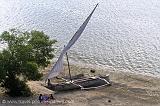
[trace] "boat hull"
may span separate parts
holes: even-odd
[[[55,84],[48,84],[47,88],[48,88],[55,91],[65,91],[79,89],[89,89],[98,88],[103,86],[107,86],[111,85],[110,81],[109,80],[109,75],[107,76],[100,76],[96,77],[84,78],[77,79],[72,81],[63,83]]]

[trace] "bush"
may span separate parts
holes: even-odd
[[[13,79],[11,79],[7,78],[4,84],[4,85],[7,90],[7,92],[6,93],[11,96],[14,97],[22,96],[27,97],[32,95],[32,93],[29,88],[28,85],[26,85],[25,81],[22,81],[17,78]]]
[[[9,31],[4,31],[0,36],[0,43],[4,43],[8,45],[7,46],[4,50],[0,51],[0,86],[2,86],[7,89],[7,93],[11,96],[28,96],[32,95],[32,94],[26,83],[27,80],[39,80],[42,76],[42,75],[39,69],[48,66],[49,63],[50,65],[50,61],[54,56],[54,51],[53,44],[55,44],[56,40],[51,40],[47,35],[42,32],[33,30],[30,32],[22,32],[16,29],[12,29]],[[20,81],[20,78],[24,78],[22,79]]]

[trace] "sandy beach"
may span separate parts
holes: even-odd
[[[29,81],[28,84],[34,94],[35,94],[33,98],[37,99],[39,93],[45,94],[49,94],[53,93],[55,98],[56,98],[56,101],[48,104],[49,105],[54,105],[52,104],[59,106],[63,105],[70,106],[160,106],[160,79],[149,76],[138,75],[129,73],[122,72],[116,73],[118,72],[111,72],[108,70],[96,70],[96,74],[107,75],[105,74],[110,74],[110,79],[112,83],[112,86],[100,88],[99,89],[87,90],[88,91],[84,90],[65,92],[61,92],[55,93],[55,92],[48,89],[43,86],[41,86],[45,83],[41,81]],[[74,75],[79,73],[90,74],[90,72],[91,68],[86,68],[78,66],[72,65],[71,66],[71,71],[72,75]],[[62,74],[68,75],[67,67],[65,67],[66,71]],[[48,73],[44,69],[43,74]],[[35,106],[39,104],[33,104]],[[5,104],[2,105],[6,106]]]

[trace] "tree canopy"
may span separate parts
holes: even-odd
[[[8,31],[4,31],[0,36],[0,42],[5,44],[6,42],[7,46],[4,50],[0,51],[0,76],[1,86],[5,87],[8,92],[11,96],[20,96],[30,95],[25,92],[30,92],[26,84],[25,85],[25,81],[30,80],[36,80],[40,79],[43,75],[39,72],[40,67],[46,67],[49,63],[50,65],[50,61],[54,56],[54,51],[53,44],[55,44],[56,40],[52,40],[43,32],[33,30],[29,32],[25,31],[25,32],[20,31],[16,29],[12,29]],[[19,95],[17,95],[17,92],[19,92]],[[18,91],[15,89],[19,89]]]

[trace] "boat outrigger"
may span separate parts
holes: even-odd
[[[106,86],[110,86],[111,84],[109,80],[109,75],[101,76],[91,76],[87,77],[82,74],[77,75],[75,76],[71,76],[70,70],[70,66],[69,64],[67,52],[70,48],[76,41],[80,36],[81,34],[84,30],[92,15],[98,5],[99,4],[97,4],[91,13],[80,27],[76,33],[74,35],[67,45],[68,46],[65,46],[59,57],[57,61],[51,70],[46,78],[47,81],[48,79],[48,83],[46,87],[52,90],[57,91],[64,91],[78,89],[86,90],[89,89],[93,89]],[[59,75],[60,72],[63,71],[63,55],[65,55],[66,54],[68,66],[69,72],[69,77],[60,78],[65,82],[57,83],[51,83],[51,81],[50,79]],[[94,73],[94,71],[92,70],[90,71]]]
[[[52,84],[49,79],[48,82],[47,88],[55,91],[63,91],[74,90],[78,89],[85,90],[94,89],[106,86],[110,86],[111,84],[109,80],[109,75],[105,75],[107,76],[97,76],[86,78],[88,77],[83,77],[77,78],[71,81],[69,80],[63,79],[66,81],[61,83],[56,83]]]

